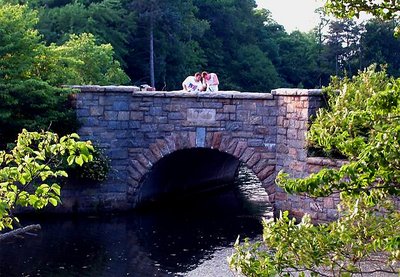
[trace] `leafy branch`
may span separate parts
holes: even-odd
[[[61,178],[68,177],[66,171],[62,169],[62,165],[67,162],[69,166],[76,164],[81,166],[93,159],[92,153],[93,147],[90,142],[78,141],[79,137],[77,134],[72,134],[59,138],[57,134],[49,132],[30,132],[23,130],[18,137],[16,145],[9,153],[5,151],[0,151],[0,230],[5,229],[13,229],[14,225],[19,226],[19,220],[14,214],[18,207],[32,207],[36,209],[42,209],[50,203],[55,206],[61,202],[60,197],[60,186],[57,181]]]

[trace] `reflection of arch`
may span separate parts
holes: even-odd
[[[171,154],[176,151],[186,149],[197,148],[196,136],[196,132],[183,132],[177,134],[175,133],[162,139],[158,139],[146,149],[141,149],[140,152],[134,151],[130,155],[130,163],[128,168],[129,176],[129,183],[128,196],[134,205],[138,202],[138,190],[144,176],[150,171],[154,164],[166,156]],[[207,135],[205,142],[202,148],[214,149],[231,155],[240,161],[246,164],[249,169],[253,171],[266,188],[268,193],[273,193],[275,190],[272,183],[267,181],[269,176],[273,175],[275,171],[275,156],[262,147],[250,147],[246,139],[238,139],[225,135],[221,132],[214,132]]]

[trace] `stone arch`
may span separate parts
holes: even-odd
[[[239,139],[219,132],[209,133],[204,144],[200,147],[196,141],[196,132],[182,132],[172,134],[164,138],[157,139],[145,149],[132,149],[129,151],[128,182],[128,199],[130,199],[131,204],[135,205],[138,201],[138,192],[141,183],[145,175],[150,171],[154,164],[166,156],[176,151],[186,149],[195,148],[205,148],[214,149],[229,154],[245,164],[258,178],[269,195],[275,193],[275,186],[272,181],[275,174],[275,156],[273,152],[268,152],[266,148],[249,146],[248,141],[244,139]]]

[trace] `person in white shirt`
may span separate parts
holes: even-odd
[[[203,86],[207,92],[218,92],[218,88],[219,82],[217,75],[214,73],[209,73],[205,71],[201,73],[203,80]]]
[[[203,85],[201,81],[201,76],[200,72],[196,72],[194,76],[189,76],[182,82],[183,91],[190,92],[198,92],[203,90]]]

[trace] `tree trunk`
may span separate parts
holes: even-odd
[[[42,227],[38,224],[34,224],[36,225],[30,225],[20,228],[13,230],[3,234],[0,234],[0,242],[3,240],[22,234],[26,233],[30,231],[40,230],[41,228]]]
[[[150,68],[150,79],[151,87],[155,88],[155,84],[154,67],[154,21],[151,17],[150,22],[150,37],[149,41],[150,45],[150,60],[149,64]]]

